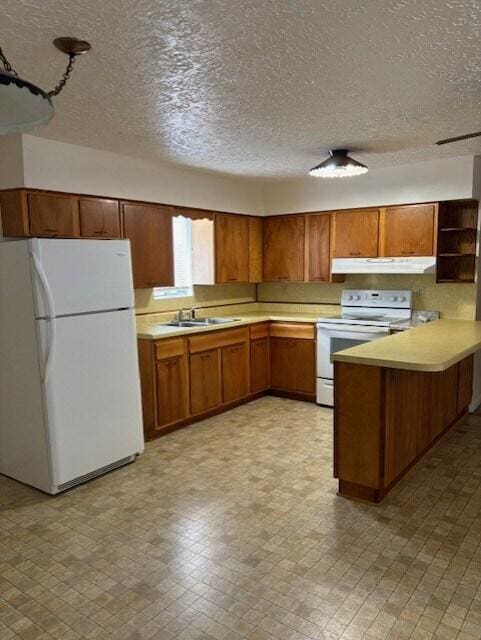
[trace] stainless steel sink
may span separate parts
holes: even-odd
[[[167,323],[166,324],[165,322],[166,326],[181,327],[197,327],[206,326],[207,324],[206,322],[202,321],[171,321]]]
[[[209,318],[202,319],[203,324],[211,325],[222,324],[236,322],[240,321],[240,319],[238,318],[213,317]]]
[[[241,321],[237,318],[210,317],[212,318],[200,318],[193,320],[184,320],[180,321],[176,320],[165,323],[165,326],[180,327],[199,327],[213,325],[217,325],[235,322]]]

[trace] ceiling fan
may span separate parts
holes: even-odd
[[[481,131],[480,131],[472,133],[458,136],[444,139],[440,140],[435,143],[437,145],[442,145],[464,140],[481,136]]]

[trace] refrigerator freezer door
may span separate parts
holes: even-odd
[[[44,384],[44,392],[52,459],[53,493],[62,485],[142,451],[144,447],[141,411],[140,384],[135,335],[135,322],[132,310],[121,311],[57,318],[53,342],[46,339],[49,334],[48,320],[37,320],[44,361],[47,350],[51,351],[51,365]]]
[[[29,241],[32,255],[32,267],[36,306],[36,318],[48,317],[52,312],[57,316],[70,315],[115,309],[133,307],[133,289],[129,240],[79,240],[57,239],[33,239]]]

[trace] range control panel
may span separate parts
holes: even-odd
[[[394,308],[411,308],[412,304],[412,292],[409,290],[352,290],[348,289],[342,291],[341,304],[344,307],[349,307]]]

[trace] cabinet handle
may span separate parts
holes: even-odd
[[[350,252],[350,254],[348,255],[355,256],[360,256],[361,254],[361,252]]]
[[[278,280],[287,280],[290,278],[287,276],[280,276],[279,275]]]
[[[210,354],[205,354],[207,355],[202,355],[201,358],[201,360],[206,360],[210,359]]]
[[[416,252],[412,251],[402,251],[401,254],[404,255],[412,255]]]
[[[232,282],[237,281],[237,278],[235,277],[231,277],[233,278],[227,278],[228,283],[229,282]]]
[[[106,235],[107,233],[107,231],[94,231],[94,235]]]
[[[58,229],[44,229],[45,233],[58,233]]]

